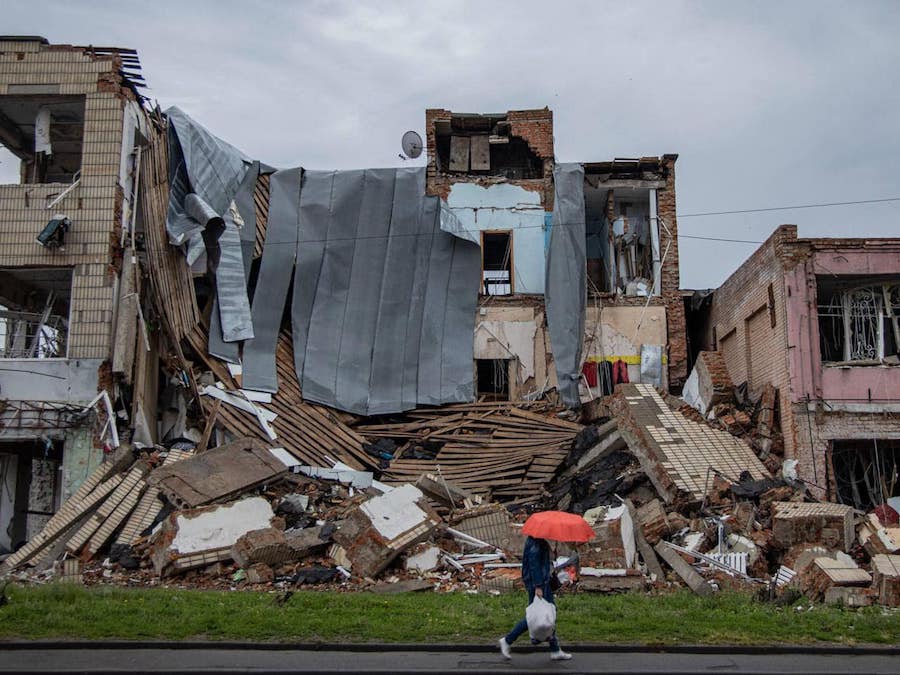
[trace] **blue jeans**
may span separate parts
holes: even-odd
[[[528,631],[527,621],[526,618],[522,618],[505,637],[506,642],[511,645],[520,635]],[[550,603],[555,604],[552,591],[549,582],[543,588],[543,598]],[[555,631],[549,640],[549,646],[552,652],[560,650],[560,646]],[[527,587],[528,597],[528,604],[530,605],[534,598],[535,592],[535,587]]]

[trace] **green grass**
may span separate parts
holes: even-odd
[[[161,589],[88,588],[58,584],[39,587],[12,587],[7,590],[9,604],[0,609],[0,639],[188,639],[319,642],[491,643],[507,631],[524,611],[524,593],[501,596],[423,593],[389,596],[361,593],[298,592],[284,605],[275,604],[273,593],[188,591]],[[895,644],[900,634],[900,613],[876,607],[856,611],[818,605],[803,611],[756,602],[748,595],[727,591],[705,600],[684,591],[661,595],[632,594],[612,596],[581,594],[560,596],[558,632],[563,643],[714,644],[767,644],[786,643]]]

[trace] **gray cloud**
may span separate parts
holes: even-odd
[[[128,46],[139,50],[152,96],[164,107],[177,104],[240,149],[277,166],[337,167],[398,166],[399,137],[409,127],[424,132],[424,107],[440,107],[477,112],[549,105],[554,110],[557,154],[561,160],[589,160],[678,152],[678,206],[685,213],[900,196],[896,167],[900,149],[900,78],[899,3],[891,2],[532,2],[370,2],[253,3],[213,0],[188,3],[98,2],[22,2],[4,10],[4,33],[41,34],[55,42]],[[900,203],[681,219],[681,234],[763,240],[779,222],[797,222],[801,236],[898,236]],[[682,284],[686,287],[717,286],[754,250],[751,244],[681,240]]]

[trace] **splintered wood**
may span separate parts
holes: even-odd
[[[258,405],[277,415],[272,425],[277,435],[276,441],[271,442],[254,414],[227,404],[218,406],[216,413],[216,423],[237,437],[255,437],[266,441],[269,445],[283,447],[302,463],[306,465],[332,467],[335,460],[341,461],[355,469],[374,469],[378,463],[361,449],[366,439],[340,421],[332,411],[303,401],[294,367],[292,344],[290,332],[282,331],[276,350],[276,361],[279,380],[279,391],[272,395],[271,403]],[[194,350],[228,391],[238,390],[239,385],[222,362],[208,355],[206,333],[201,325],[187,336]],[[201,401],[207,413],[211,413],[217,400],[203,395]]]
[[[143,151],[141,157],[140,194],[144,216],[145,239],[151,286],[156,300],[155,305],[160,312],[169,333],[176,345],[200,321],[200,317],[191,272],[181,252],[169,243],[165,226],[169,197],[167,148],[164,129],[160,130],[154,129],[155,138]]]
[[[373,441],[386,437],[407,444],[395,455],[400,456],[419,444],[442,444],[434,459],[394,459],[384,473],[385,483],[414,482],[423,473],[433,474],[463,489],[496,501],[525,503],[537,499],[566,456],[573,440],[582,427],[550,415],[547,404],[512,404],[491,402],[444,406],[440,409],[411,411],[398,423],[356,426],[356,430]]]

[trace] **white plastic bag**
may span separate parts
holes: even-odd
[[[553,634],[555,630],[556,616],[556,609],[555,605],[540,597],[535,596],[533,601],[526,609],[526,620],[531,638],[541,642],[549,639]]]

